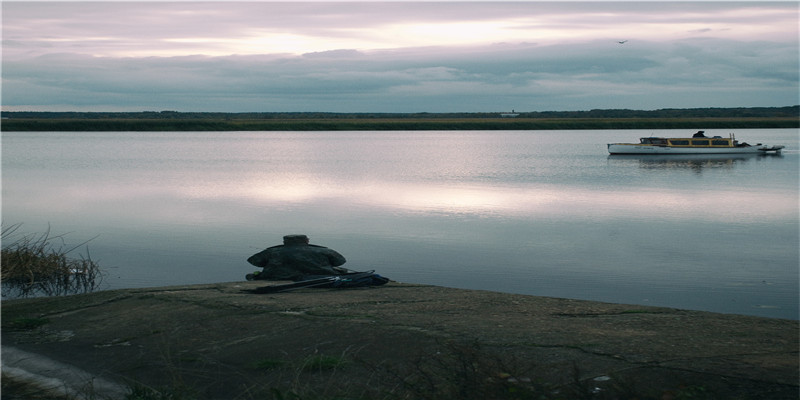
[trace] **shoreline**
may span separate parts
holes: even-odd
[[[65,297],[10,300],[2,301],[3,345],[85,370],[91,377],[122,385],[140,384],[152,388],[180,388],[194,392],[197,398],[269,398],[264,393],[333,394],[358,388],[366,399],[373,394],[407,390],[408,371],[424,371],[444,382],[427,390],[442,390],[443,384],[461,378],[461,386],[474,381],[513,384],[517,390],[560,390],[562,394],[587,386],[609,393],[625,387],[648,398],[693,388],[717,398],[798,398],[798,321],[647,306],[617,304],[397,283],[366,289],[309,289],[264,295],[243,292],[266,282],[230,282],[226,283],[137,289],[119,289]],[[446,370],[432,370],[438,357],[441,365],[472,357],[476,370],[461,371],[448,364]],[[342,364],[307,370],[308,360],[323,356]],[[3,369],[14,368],[4,356]]]
[[[139,118],[114,118],[104,119],[82,118],[11,118],[3,120],[0,128],[1,132],[114,131],[122,132],[135,131],[149,132],[178,131],[220,132],[231,131],[449,131],[490,130],[614,130],[647,129],[800,129],[800,118],[795,117],[765,118],[754,117],[750,118],[417,118],[287,118],[253,119],[197,118],[165,119]]]

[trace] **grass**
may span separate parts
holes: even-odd
[[[139,384],[131,384],[129,387],[129,393],[125,396],[124,400],[193,400],[198,398],[196,394],[191,390],[183,387],[165,388],[153,388]]]
[[[45,318],[23,318],[16,318],[7,322],[5,320],[2,326],[4,330],[17,331],[26,331],[35,329],[41,326],[45,325],[51,321]]]
[[[267,371],[282,369],[295,369],[299,372],[317,372],[334,370],[350,364],[351,361],[347,359],[344,355],[340,356],[334,356],[322,354],[313,354],[301,359],[297,365],[293,365],[288,361],[280,359],[269,358],[256,361],[251,364],[252,369]]]
[[[41,234],[19,234],[20,223],[11,226],[2,228],[2,243],[0,270],[3,297],[11,298],[28,297],[37,295],[54,296],[90,292],[95,290],[102,281],[101,271],[97,263],[90,258],[87,248],[86,254],[75,257],[67,256],[87,242],[71,247],[66,247],[63,235],[52,235],[49,230]]]
[[[345,365],[348,364],[348,360],[344,357],[343,357],[318,354],[307,357],[302,363],[301,369],[305,371],[323,371],[336,369]]]
[[[263,370],[272,370],[285,367],[288,363],[286,361],[277,359],[264,359],[255,362],[251,365],[254,369]]]
[[[565,376],[557,383],[536,372],[542,370],[536,359],[518,359],[509,354],[503,355],[475,341],[442,341],[434,348],[419,353],[417,358],[407,363],[394,363],[387,359],[377,364],[371,364],[353,355],[331,356],[317,353],[301,358],[294,362],[268,358],[251,365],[265,371],[255,380],[244,384],[241,392],[228,392],[226,398],[245,400],[368,400],[601,400],[624,399],[653,400],[704,400],[721,398],[701,384],[688,383],[679,386],[661,387],[655,382],[644,382],[614,375],[599,377],[589,376],[574,362],[571,376]],[[205,394],[203,388],[187,384],[192,371],[167,362],[171,381],[153,386],[143,382],[129,381],[124,400],[195,400],[221,397]],[[81,398],[102,399],[90,386],[82,389],[80,397],[74,395],[60,396],[48,395],[40,389],[3,376],[3,399],[36,399],[69,400]],[[215,386],[215,375],[206,375],[202,385]]]

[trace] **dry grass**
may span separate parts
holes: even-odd
[[[96,289],[102,281],[102,275],[97,263],[90,258],[87,247],[86,252],[75,257],[67,257],[80,247],[84,246],[87,242],[71,247],[66,246],[63,235],[51,235],[49,228],[44,234],[25,234],[19,233],[22,224],[16,224],[2,229],[2,251],[1,255],[2,296],[9,298],[40,296],[55,296],[90,292]]]

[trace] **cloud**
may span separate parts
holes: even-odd
[[[787,3],[307,3],[288,2],[276,3],[28,3],[4,2],[3,7],[3,109],[242,111],[428,112],[520,110],[756,106],[796,105],[798,88],[797,9]]]
[[[516,43],[525,41],[551,44],[563,41],[584,41],[588,38],[634,38],[647,41],[666,41],[707,34],[734,40],[797,40],[797,8],[791,3],[720,3],[584,2],[580,3],[512,2],[440,2],[436,3],[370,2],[363,3],[257,2],[3,2],[4,56],[31,55],[53,52],[77,52],[99,56],[150,56],[260,54],[289,52],[298,54],[347,48],[367,50],[428,46],[477,45],[506,41]]]

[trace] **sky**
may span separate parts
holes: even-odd
[[[601,109],[640,109],[726,107],[778,107],[799,104],[798,2],[540,2],[526,1],[504,2],[374,2],[278,2],[138,1],[134,2],[2,1],[2,109],[8,111],[146,111],[253,112],[445,112],[562,111]]]

